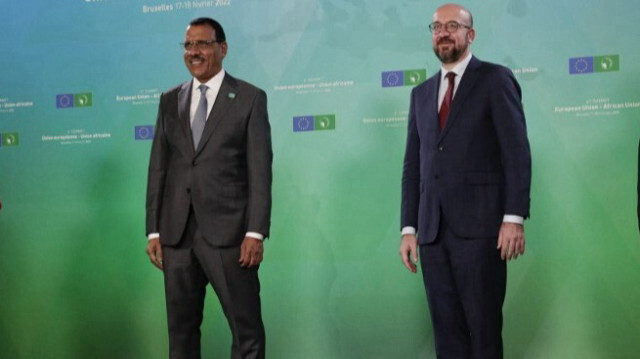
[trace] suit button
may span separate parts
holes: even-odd
[[[197,164],[195,160],[193,161],[192,162],[192,166],[195,167],[197,166]]]
[[[437,179],[435,180],[439,179],[439,175],[437,174],[435,174],[434,177],[434,179]]]
[[[188,187],[186,190],[187,193],[190,193],[191,191],[190,187],[189,189]]]
[[[444,148],[442,147],[444,146],[440,146],[439,148],[438,146],[438,150],[441,152],[442,152]]]

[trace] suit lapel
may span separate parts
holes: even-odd
[[[215,129],[219,123],[224,117],[237,94],[237,83],[235,79],[228,74],[225,74],[221,87],[218,93],[212,109],[207,119],[199,145],[196,151],[196,154],[200,153],[215,131]]]
[[[445,128],[441,133],[440,140],[442,140],[459,120],[458,114],[464,105],[466,99],[475,85],[478,78],[478,74],[477,70],[482,63],[474,57],[472,57],[468,65],[458,86],[459,86],[452,101],[449,114]]]
[[[425,134],[432,137],[433,140],[437,139],[440,132],[438,125],[438,94],[441,75],[439,71],[433,78],[433,81],[429,81],[424,89],[423,93],[418,96],[423,99],[425,108],[425,113],[428,114],[426,123],[425,124]]]
[[[186,140],[184,146],[185,150],[189,155],[193,155],[194,151],[193,144],[193,139],[191,131],[190,116],[191,90],[193,80],[184,83],[178,93],[178,113],[180,125],[179,127],[183,134],[178,138],[183,138]]]

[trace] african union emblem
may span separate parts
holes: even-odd
[[[74,94],[74,107],[91,107],[92,105],[92,93],[81,93],[77,94]]]
[[[619,71],[619,55],[606,55],[602,56],[594,56],[594,72],[602,72]]]
[[[314,124],[315,130],[331,130],[335,129],[335,115],[316,115],[318,116],[314,116]]]
[[[0,142],[3,147],[19,146],[19,133],[17,132],[13,132],[11,133],[4,133],[0,134]]]
[[[406,70],[404,73],[404,80],[405,86],[416,86],[420,84],[426,80],[426,70],[424,69],[417,69],[413,70]]]

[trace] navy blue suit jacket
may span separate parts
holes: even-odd
[[[467,238],[486,238],[497,237],[504,214],[518,215],[525,218],[529,216],[531,169],[530,151],[521,99],[521,90],[511,71],[502,66],[481,61],[473,56],[461,79],[451,105],[449,118],[443,132],[438,127],[438,91],[440,84],[440,72],[412,90],[408,124],[408,132],[402,182],[401,227],[411,226],[417,229],[419,244],[431,243],[436,239],[441,216],[457,236]]]

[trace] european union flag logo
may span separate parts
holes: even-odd
[[[154,126],[152,125],[143,125],[141,126],[135,126],[135,139],[136,141],[141,140],[152,140],[154,135]]]
[[[390,71],[386,72],[382,72],[382,87],[395,87],[404,86],[404,82],[405,78],[404,71]]]
[[[569,74],[579,74],[594,73],[594,58],[590,56],[589,57],[585,57],[569,58]]]
[[[313,131],[314,129],[314,117],[312,116],[299,116],[297,117],[293,117],[293,132]]]
[[[56,95],[56,108],[72,108],[74,104],[74,98],[73,94],[58,94],[60,95]]]

